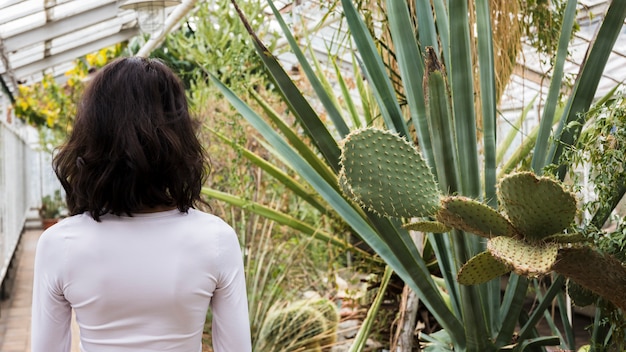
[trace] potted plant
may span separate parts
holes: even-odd
[[[63,211],[65,207],[65,203],[61,195],[60,190],[56,190],[52,195],[47,195],[43,196],[41,202],[41,206],[39,210],[39,214],[42,220],[42,225],[44,230],[56,223],[61,218]]]

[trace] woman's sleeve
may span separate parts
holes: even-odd
[[[239,244],[236,236],[232,228],[224,237],[224,242],[220,256],[221,260],[220,265],[222,269],[217,287],[211,301],[211,307],[213,315],[212,322],[212,334],[213,348],[215,352],[251,352],[251,343],[247,296],[243,260]]]
[[[71,306],[64,298],[62,276],[65,253],[63,239],[60,235],[46,231],[40,238],[38,242],[35,256],[32,309],[31,342],[31,352],[69,352],[71,348]]]

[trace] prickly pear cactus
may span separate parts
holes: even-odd
[[[568,278],[566,288],[567,286],[567,292],[575,306],[583,307],[588,306],[595,303],[598,299],[598,295],[594,294],[592,291],[578,284],[572,280]]]
[[[368,128],[354,131],[345,138],[341,146],[341,160],[340,183],[347,197],[353,197],[364,207],[382,215],[402,218],[423,217],[434,214],[439,207],[440,191],[428,166],[418,150],[405,139],[391,132],[373,128]]]
[[[576,283],[611,302],[616,306],[626,312],[626,267],[617,259],[609,255],[601,253],[587,246],[580,247],[565,247],[560,249],[557,260],[553,267],[553,270],[576,282]]]
[[[578,233],[569,233],[568,229],[573,223],[577,210],[576,197],[558,182],[546,177],[539,177],[527,171],[508,175],[499,182],[497,192],[501,213],[473,200],[461,197],[442,197],[428,166],[417,149],[406,140],[393,133],[372,128],[352,132],[342,143],[341,168],[339,182],[344,193],[363,207],[385,216],[405,218],[428,218],[406,225],[405,228],[436,233],[453,228],[476,234],[489,239],[486,251],[469,260],[460,270],[457,278],[460,283],[469,285],[485,282],[512,271],[522,275],[536,277],[555,271],[573,280],[581,286],[605,298],[620,308],[626,311],[626,267],[613,257],[601,254],[585,246],[585,236]]]
[[[322,348],[332,346],[336,342],[338,325],[339,325],[340,316],[338,308],[333,301],[323,298],[307,300],[300,301],[301,303],[319,311],[322,314],[326,321],[326,330],[321,337],[320,344]]]
[[[495,210],[490,207],[470,198],[457,196],[450,196],[442,199],[441,204],[441,209],[437,212],[436,216],[439,221],[449,226],[464,231],[470,232],[485,238],[489,238],[497,236],[513,236],[516,232],[508,220]]]
[[[487,246],[489,252],[498,260],[512,267],[514,272],[520,275],[535,277],[544,275],[551,271],[552,266],[556,261],[559,245],[555,243],[532,244],[524,241],[509,237],[499,236],[489,240]]]
[[[484,283],[508,273],[512,271],[512,267],[495,258],[488,250],[473,257],[466,263],[461,268],[457,276],[457,281],[463,285],[472,285]]]
[[[503,214],[498,212],[479,202],[462,197],[448,197],[441,199],[442,206],[437,215],[437,219],[446,225],[484,237],[489,238],[486,252],[480,254],[469,260],[460,270],[457,279],[461,284],[474,284],[486,282],[502,274],[512,271],[518,274],[533,277],[539,277],[552,271],[557,259],[560,244],[569,244],[582,241],[585,236],[563,233],[573,222],[576,212],[576,200],[573,194],[566,191],[557,181],[544,177],[537,177],[531,173],[523,172],[508,175],[501,180],[498,186],[498,196]]]
[[[445,233],[450,231],[452,228],[440,222],[436,221],[418,221],[416,222],[410,223],[403,226],[405,229],[410,230],[423,232],[430,233]]]
[[[498,195],[502,208],[517,230],[524,235],[524,239],[530,242],[539,242],[552,235],[561,233],[572,223],[577,211],[575,196],[563,188],[561,184],[547,177],[538,177],[528,171],[509,175],[501,180],[498,187]]]

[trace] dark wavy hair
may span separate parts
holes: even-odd
[[[109,213],[120,215],[162,206],[172,206],[186,213],[200,198],[201,188],[209,171],[209,162],[204,150],[196,135],[196,122],[191,118],[182,82],[165,64],[157,60],[136,57],[118,59],[105,66],[96,73],[86,89],[79,105],[74,126],[65,144],[61,146],[53,159],[53,168],[65,190],[68,209],[71,215],[87,212],[98,222],[101,215]]]

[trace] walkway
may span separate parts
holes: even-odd
[[[0,351],[5,352],[30,352],[30,332],[32,289],[34,258],[37,240],[42,231],[35,229],[25,231],[20,244],[21,248],[21,252],[18,258],[18,263],[16,279],[12,293],[9,299],[1,302],[0,307]],[[78,334],[76,325],[74,323],[73,328],[73,337],[72,352],[79,352],[78,343]]]

